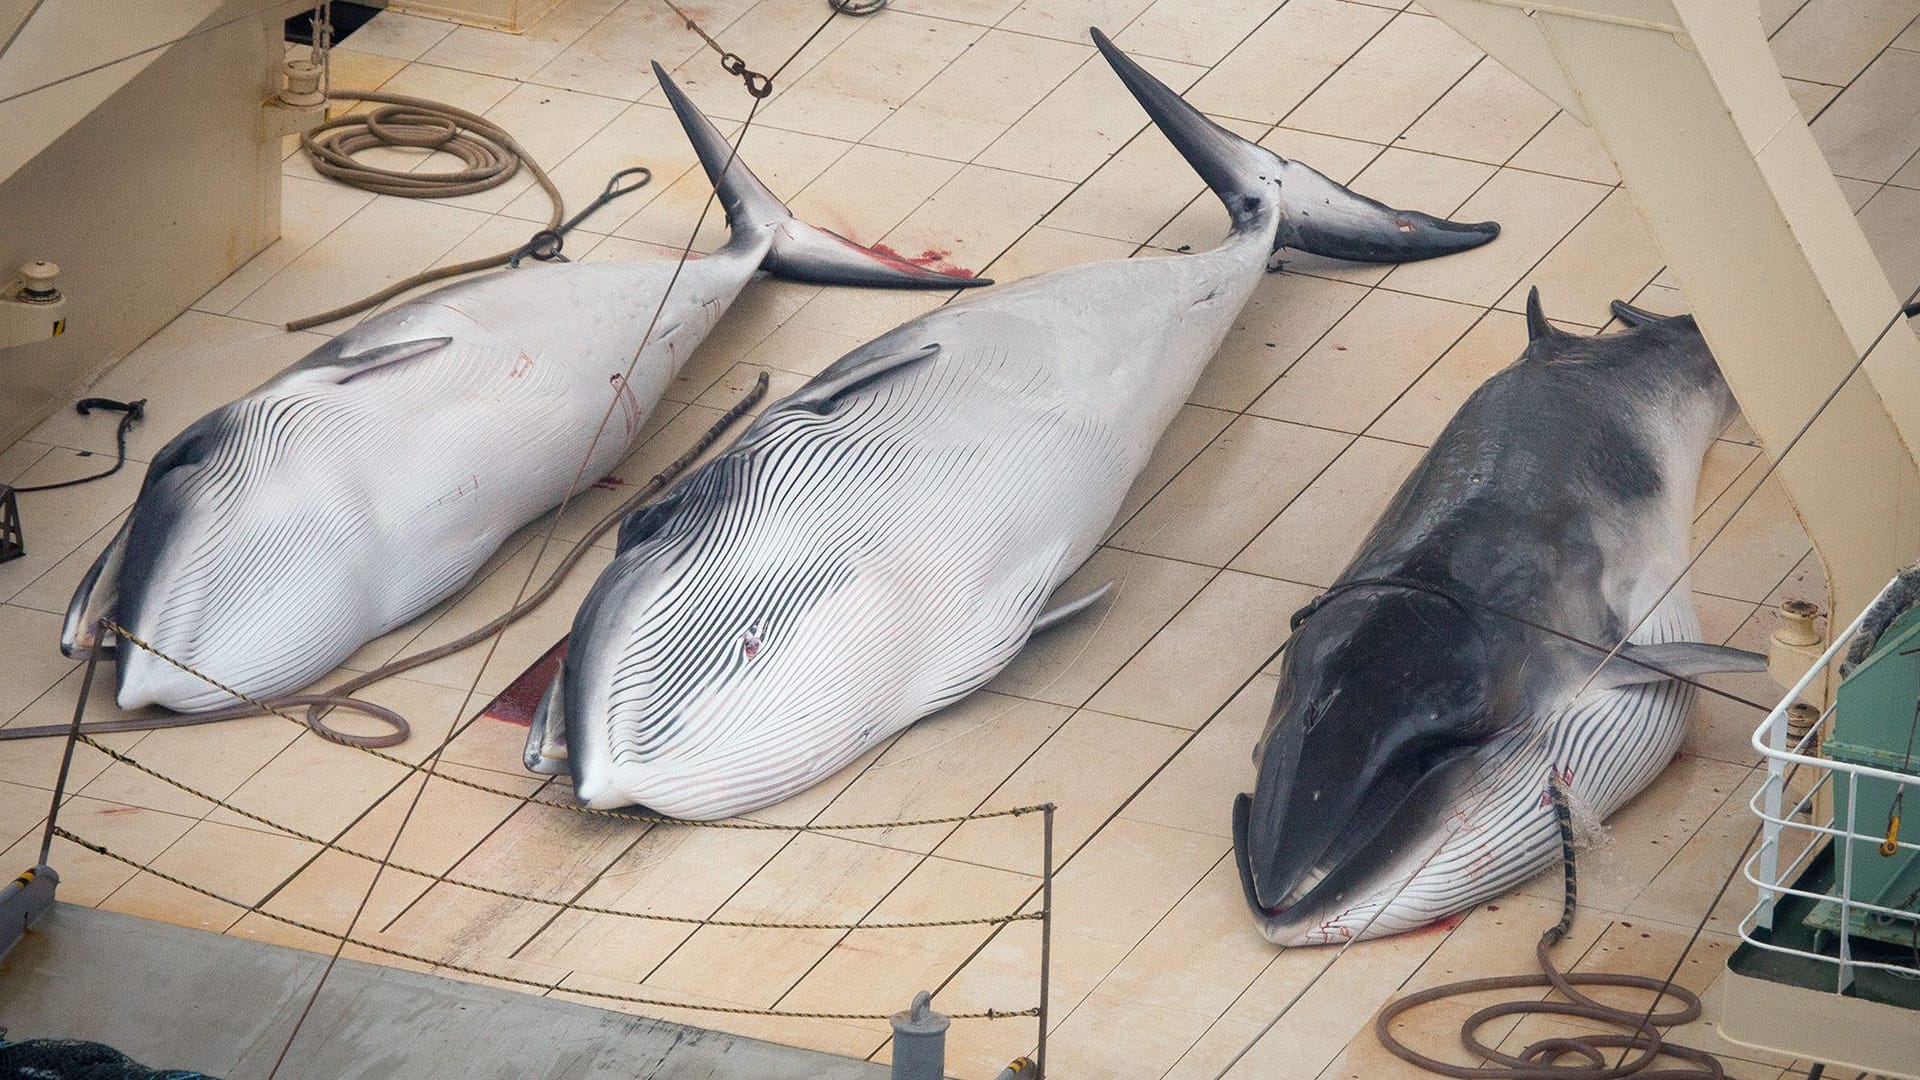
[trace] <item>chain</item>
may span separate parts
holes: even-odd
[[[393,869],[422,878],[504,898],[567,910],[669,923],[745,928],[812,930],[911,929],[980,925],[1001,925],[1014,922],[1041,920],[1041,912],[926,921],[871,923],[837,923],[759,922],[655,914],[568,903],[502,889],[390,862]],[[323,840],[244,809],[162,773],[82,733],[76,739],[108,757],[187,794],[283,834],[366,862],[381,863],[378,857]],[[435,775],[446,780],[445,773]]]
[[[513,976],[413,953],[326,930],[286,916],[279,915],[233,899],[151,867],[57,826],[55,834],[88,850],[198,894],[267,919],[332,940],[412,962],[515,985],[549,991],[561,988],[556,985]],[[847,1020],[888,1020],[892,1014],[870,1014],[807,1012],[712,1005],[647,998],[567,986],[566,992],[596,998],[648,1006],[709,1012],[802,1019]],[[1015,1011],[989,1009],[982,1011],[947,1014],[952,1019],[999,1019],[1038,1016],[1036,1007]]]
[[[748,93],[753,97],[763,99],[771,95],[773,87],[771,77],[749,69],[741,57],[727,50],[690,15],[671,0],[660,0],[683,21],[687,29],[699,36],[709,49],[719,55],[721,68],[729,74],[741,78]]]

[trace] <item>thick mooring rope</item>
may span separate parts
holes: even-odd
[[[1411,994],[1384,1007],[1375,1018],[1375,1037],[1394,1055],[1430,1073],[1469,1080],[1613,1080],[1636,1075],[1646,1080],[1721,1080],[1725,1072],[1719,1060],[1705,1051],[1665,1042],[1661,1029],[1691,1022],[1703,1013],[1700,997],[1669,979],[1623,974],[1561,972],[1549,953],[1570,931],[1577,902],[1575,844],[1567,793],[1557,780],[1550,784],[1564,867],[1564,899],[1560,921],[1543,933],[1535,948],[1539,974],[1476,978],[1440,984]],[[1407,1046],[1392,1030],[1394,1021],[1406,1012],[1432,1002],[1487,991],[1523,988],[1550,989],[1568,1000],[1530,998],[1495,1003],[1473,1012],[1460,1024],[1461,1043],[1470,1053],[1495,1065],[1467,1066],[1441,1060]],[[1543,1038],[1529,1044],[1514,1056],[1481,1042],[1477,1031],[1495,1019],[1551,1014],[1589,1020],[1623,1029],[1626,1034],[1597,1034]],[[1655,1007],[1663,996],[1679,1001],[1680,1007],[1668,1012],[1628,1010],[1606,1005],[1577,990],[1576,986],[1609,986],[1651,991]],[[1692,1062],[1696,1068],[1647,1069],[1662,1055]],[[1608,1066],[1604,1049],[1622,1049],[1622,1059]],[[1562,1057],[1578,1058],[1583,1063],[1561,1064]]]
[[[506,182],[524,165],[550,200],[551,208],[545,231],[557,230],[565,214],[561,193],[544,169],[504,128],[474,113],[433,100],[378,90],[330,92],[327,98],[382,103],[385,107],[362,114],[349,114],[326,121],[302,135],[301,144],[316,171],[325,176],[374,193],[419,198],[449,198],[487,190]],[[284,324],[288,331],[302,330],[363,311],[418,286],[506,264],[521,248],[520,244],[509,250],[415,273],[354,302]],[[453,154],[467,166],[461,170],[415,173],[378,167],[355,160],[357,152],[376,147],[411,147]]]

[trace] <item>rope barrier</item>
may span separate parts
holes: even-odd
[[[664,915],[564,902],[489,886],[392,862],[386,864],[401,872],[485,894],[561,909],[636,919],[690,925],[708,925],[737,928],[808,930],[915,929],[978,925],[1000,925],[1023,921],[1039,921],[1043,916],[1038,912],[938,920],[875,923],[867,922],[835,923],[761,922]],[[318,838],[243,808],[165,774],[82,733],[76,739],[113,760],[194,797],[283,834],[366,862],[381,863],[381,858]],[[446,780],[446,774],[435,774]]]
[[[230,898],[145,864],[56,826],[54,834],[90,851],[193,892],[266,919],[335,941],[432,967],[550,992],[560,986],[417,954],[331,931]],[[891,1013],[875,1014],[808,1012],[705,1004],[655,999],[566,986],[566,992],[602,999],[654,1007],[685,1009],[697,1011],[801,1019],[845,1020],[888,1020]],[[982,1011],[947,1013],[950,1019],[1002,1019],[1038,1016],[1038,1006],[1016,1011],[988,1009]]]

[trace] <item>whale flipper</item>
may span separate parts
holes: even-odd
[[[99,621],[115,614],[118,602],[119,576],[132,517],[131,513],[83,578],[72,597],[63,623],[60,648],[64,656],[76,659],[87,659],[100,644]]]
[[[1610,308],[1614,316],[1630,328],[1635,328],[1665,321],[1666,317],[1634,306],[1625,301],[1617,299],[1611,302]]]
[[[770,227],[773,231],[772,249],[763,267],[779,277],[808,283],[889,287],[950,289],[992,284],[990,279],[937,272],[885,252],[866,247],[833,232],[802,222],[750,172],[735,150],[674,83],[658,63],[653,64],[654,72],[717,192],[731,227],[736,231],[753,227]]]
[[[1759,672],[1767,670],[1767,659],[1763,654],[1730,647],[1697,642],[1671,642],[1658,644],[1627,645],[1608,661],[1592,681],[1593,689],[1610,689],[1676,677],[1691,678],[1705,674],[1725,672]]]
[[[542,775],[563,775],[568,770],[564,726],[551,722],[558,714],[563,679],[561,673],[557,673],[542,697],[530,723],[528,736],[523,754],[523,764],[529,771]]]
[[[1057,627],[1090,609],[1112,592],[1115,582],[1109,581],[1095,590],[1079,598],[1064,603],[1045,611],[1038,616],[1032,628],[1032,633],[1037,634]]]
[[[897,370],[931,359],[939,353],[941,347],[937,342],[914,350],[857,350],[831,365],[821,376],[778,404],[779,410],[804,409],[823,413],[830,409],[839,397]]]
[[[289,368],[276,381],[324,382],[342,384],[381,368],[435,352],[453,342],[451,337],[439,336],[383,344],[352,353],[324,347]],[[337,342],[348,347],[344,335]]]

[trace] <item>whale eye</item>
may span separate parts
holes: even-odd
[[[741,635],[741,651],[744,659],[751,661],[759,655],[763,647],[764,637],[760,624],[756,623],[748,627]]]

